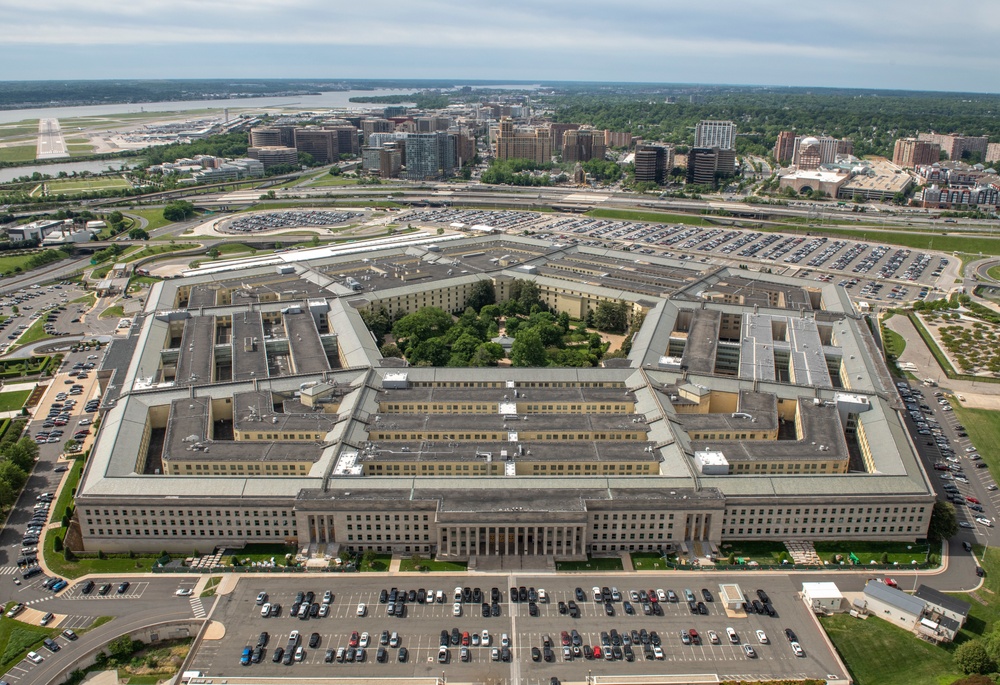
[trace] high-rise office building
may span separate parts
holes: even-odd
[[[735,140],[735,125],[732,121],[712,120],[702,120],[695,126],[695,148],[717,148],[726,150],[733,149]]]
[[[773,155],[775,159],[779,164],[786,163],[792,160],[794,152],[794,148],[796,137],[792,131],[781,131],[778,135],[773,151]]]
[[[605,130],[605,147],[610,148],[614,147],[619,148],[627,148],[631,146],[632,142],[632,134],[627,132],[614,132],[609,130]]]
[[[988,143],[986,153],[984,157],[984,162],[989,162],[1000,161],[1000,143]]]
[[[516,130],[511,118],[507,117],[501,120],[496,141],[496,155],[498,159],[530,159],[539,164],[551,163],[552,151],[551,139],[548,128],[538,128],[527,130]]]
[[[635,170],[635,178],[637,182],[648,182],[663,185],[674,165],[674,152],[673,147],[664,145],[640,144],[636,146],[634,158]]]
[[[339,160],[341,154],[358,155],[360,148],[358,138],[358,129],[350,125],[341,125],[321,128],[299,128],[295,130],[295,147],[298,151],[310,154],[317,164],[328,164]]]
[[[893,163],[900,167],[911,168],[924,164],[932,164],[940,160],[941,146],[937,143],[910,138],[897,139],[894,146]]]
[[[386,119],[378,118],[368,118],[361,121],[361,128],[363,132],[365,144],[370,144],[369,137],[374,133],[381,133],[392,132],[394,129],[394,124]]]
[[[413,134],[408,136],[405,142],[406,148],[406,178],[412,180],[436,179],[443,175],[449,175],[453,173],[456,166],[456,155],[455,136],[443,131]]]
[[[731,149],[722,149],[715,147],[709,148],[690,148],[687,157],[687,170],[686,177],[687,183],[694,184],[715,186],[719,177],[731,177],[735,171],[735,151]]]
[[[407,107],[400,105],[391,105],[384,108],[383,113],[384,118],[389,119],[396,117],[402,117],[406,115]]]
[[[294,165],[298,163],[298,152],[294,147],[272,146],[267,146],[263,147],[252,147],[248,148],[247,155],[249,158],[258,160],[262,163],[265,170],[269,169],[275,166],[290,164]]]

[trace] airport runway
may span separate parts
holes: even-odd
[[[60,126],[58,119],[39,119],[39,129],[36,152],[36,159],[68,158],[69,154],[66,145]]]

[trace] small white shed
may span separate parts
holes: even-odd
[[[803,598],[814,611],[833,612],[840,612],[844,610],[844,597],[834,582],[807,582],[802,585]]]

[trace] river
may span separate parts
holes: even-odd
[[[234,110],[252,108],[256,109],[285,107],[303,110],[348,109],[360,109],[375,108],[383,106],[371,103],[351,103],[349,98],[363,96],[404,95],[414,93],[414,89],[375,89],[360,91],[356,90],[324,92],[316,95],[244,98],[136,103],[7,110],[0,111],[0,123],[10,123],[43,118],[64,119],[78,117],[111,115],[144,112],[179,112],[194,110],[230,108]]]

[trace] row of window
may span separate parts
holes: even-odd
[[[392,433],[372,430],[369,436],[371,440],[413,441],[420,440],[448,440],[469,441],[474,440],[497,441],[507,441],[510,435],[509,431],[500,431],[489,433],[476,434],[472,433],[465,434],[425,433],[421,431],[413,431]],[[646,434],[626,432],[620,433],[570,433],[554,434],[520,430],[519,434],[521,440],[557,441],[634,440],[642,440],[646,439]]]
[[[212,538],[224,535],[223,531],[199,529],[120,529],[88,528],[88,535],[101,537],[108,536],[131,537],[141,535],[145,537],[208,537]],[[286,539],[290,537],[297,537],[296,531],[292,529],[281,531],[277,530],[269,531],[255,530],[255,531],[237,529],[225,531],[224,536],[229,538],[256,537],[265,537],[275,539]]]
[[[887,526],[859,526],[833,527],[811,527],[773,528],[769,527],[763,528],[729,528],[728,535],[748,535],[825,534],[880,533],[910,533],[914,532],[913,526],[896,526]]]
[[[279,440],[292,441],[297,440],[301,441],[308,440],[322,440],[324,435],[320,433],[304,434],[267,434],[257,433],[252,435],[248,433],[236,432],[235,439],[281,441]]]
[[[207,475],[208,472],[219,474],[226,472],[225,474],[250,472],[257,473],[263,472],[263,475],[286,475],[290,472],[305,472],[308,467],[304,464],[280,464],[280,470],[278,464],[264,464],[262,469],[262,464],[239,464],[229,463],[227,469],[227,464],[212,464],[210,469],[208,464],[185,464],[184,472],[190,474]],[[173,474],[179,474],[180,466],[173,463],[171,470]]]
[[[214,510],[214,517],[222,517],[224,512],[224,517],[244,517],[248,518],[277,517],[288,518],[290,512],[286,510],[228,510]],[[195,516],[213,516],[211,509],[202,510],[182,509],[155,510],[151,509],[148,512],[149,516],[190,517]],[[120,509],[121,516],[147,516],[148,509]],[[102,515],[102,510],[98,508],[86,508],[83,513],[88,516],[93,515],[98,516]],[[119,516],[119,509],[103,509],[104,516]]]
[[[824,524],[828,522],[826,516],[820,517],[807,517],[785,517],[784,520],[778,518],[774,520],[770,518],[747,519],[739,518],[739,525],[770,524],[791,524],[802,524],[819,523]],[[887,515],[880,517],[865,516],[863,523],[891,523],[908,521],[904,515],[900,517]],[[829,523],[861,523],[861,517],[837,517],[829,516]],[[908,519],[911,522],[922,522],[923,516],[915,517],[911,515]],[[723,526],[737,523],[735,519],[727,521],[723,519],[722,524]]]
[[[883,506],[871,507],[860,507],[838,507],[829,507],[804,508],[794,508],[794,514],[817,515],[856,514],[883,514]],[[884,507],[884,513],[888,514],[925,513],[925,505],[913,505],[912,506],[892,507],[891,513],[889,506]],[[744,508],[739,510],[735,509],[726,509],[724,513],[728,516],[765,515],[765,510],[752,508],[748,510]],[[793,514],[792,508],[767,508],[766,515],[788,515]]]

